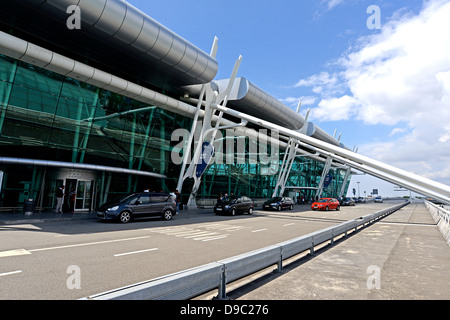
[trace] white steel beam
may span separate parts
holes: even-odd
[[[390,165],[381,162],[320,140],[308,136],[298,132],[249,115],[220,105],[211,105],[216,109],[232,116],[240,118],[269,129],[276,130],[281,134],[297,139],[303,142],[339,156],[341,157],[343,162],[347,162],[352,161],[379,171],[378,177],[388,181],[392,180],[401,184],[406,181],[410,186],[416,186],[423,190],[422,194],[433,196],[440,195],[440,199],[446,203],[450,203],[450,186],[446,185]]]

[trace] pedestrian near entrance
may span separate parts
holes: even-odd
[[[175,200],[176,202],[177,212],[178,214],[179,210],[181,199],[181,195],[178,190],[177,188],[175,191],[175,196],[176,196]]]
[[[57,189],[56,194],[57,201],[56,208],[56,213],[62,213],[63,202],[64,196],[64,190],[65,186],[63,185],[62,185]]]
[[[69,207],[70,213],[74,214],[74,209],[76,196],[76,192],[74,188],[72,187],[70,192],[69,193]]]

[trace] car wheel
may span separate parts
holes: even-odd
[[[325,208],[325,211],[329,211],[329,207],[327,205]]]
[[[163,219],[167,221],[171,220],[173,216],[173,214],[172,210],[168,209],[164,211],[163,215]]]
[[[278,209],[276,210],[281,211],[282,207],[281,209],[281,205],[276,208]]]
[[[336,207],[336,211],[339,211],[340,210],[340,206],[339,205]]]
[[[293,205],[290,205],[289,209],[292,210],[293,210]]]
[[[234,207],[231,211],[231,215],[234,216],[235,216],[236,212],[236,210]]]
[[[248,214],[250,215],[253,214],[253,207],[250,207],[248,210]]]
[[[131,213],[128,211],[124,211],[119,214],[119,218],[120,222],[124,223],[128,223],[131,219]]]

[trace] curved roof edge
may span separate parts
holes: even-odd
[[[123,168],[100,165],[87,164],[83,163],[76,163],[57,161],[46,160],[42,160],[26,158],[19,158],[5,157],[1,156],[0,159],[0,164],[11,164],[30,165],[52,167],[64,168],[81,169],[89,170],[110,172],[126,174],[131,175],[138,175],[150,177],[164,179],[168,177],[165,175],[156,173]]]
[[[218,70],[218,61],[140,10],[123,0],[55,0],[51,1],[37,0],[25,0],[26,4],[60,21],[65,23],[69,15],[66,11],[71,4],[80,7],[81,29],[75,31],[96,37],[101,41],[114,45],[118,45],[122,49],[128,51],[130,55],[136,58],[155,65],[164,72],[174,75],[180,78],[187,84],[207,83],[214,79]]]
[[[305,122],[303,117],[290,108],[243,77],[237,78],[236,79],[228,98],[228,106],[238,111],[244,112],[256,117],[284,126],[290,129],[297,130],[301,128]],[[220,80],[215,80],[211,82],[212,86],[220,92],[226,89],[229,79],[222,79]],[[182,88],[191,95],[200,95],[201,85],[183,86]]]
[[[346,147],[312,122],[305,123],[304,117],[255,85],[246,78],[241,77],[236,79],[232,89],[228,98],[228,106],[233,109],[285,127],[289,129],[300,131],[306,124],[306,134],[313,137],[337,146]],[[225,90],[230,79],[222,79],[212,81],[213,87],[219,91]],[[200,85],[193,85],[191,86],[184,86],[183,89],[190,94],[199,96],[201,87]]]

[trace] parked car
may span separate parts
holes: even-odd
[[[293,200],[289,197],[275,197],[268,200],[263,203],[263,209],[266,210],[274,209],[280,211],[287,208],[292,211],[294,204]]]
[[[355,201],[351,198],[349,197],[347,197],[341,200],[340,205],[345,206],[353,206],[355,205]]]
[[[378,196],[374,198],[374,203],[383,203],[383,200],[381,196]]]
[[[163,193],[142,192],[144,193],[134,193],[118,198],[111,202],[104,204],[97,209],[97,217],[104,220],[118,219],[121,223],[128,223],[134,218],[158,216],[166,220],[171,220],[174,215],[176,215],[176,203],[170,195]]]
[[[253,200],[245,196],[233,196],[226,200],[218,202],[214,207],[214,212],[217,214],[230,214],[234,216],[238,213],[244,213],[252,214],[254,205]]]
[[[326,211],[334,209],[338,211],[340,210],[340,204],[338,200],[334,198],[322,198],[312,203],[311,208],[313,210],[326,210]]]
[[[358,197],[355,201],[357,203],[366,203],[366,199],[362,197]]]

